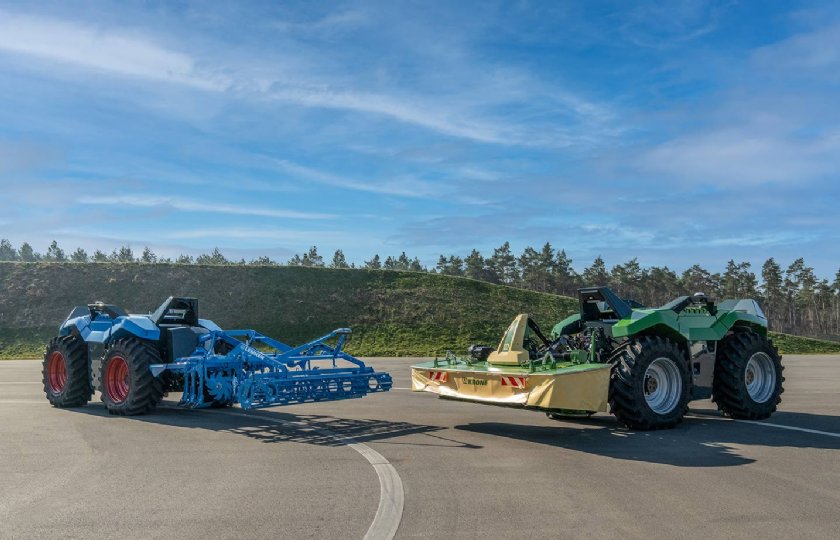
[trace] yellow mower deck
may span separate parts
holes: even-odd
[[[557,362],[549,359],[532,361],[525,343],[533,338],[528,314],[519,314],[504,333],[496,350],[490,353],[485,362],[475,362],[449,355],[444,359],[412,366],[412,390],[431,392],[444,397],[491,404],[539,409],[547,411],[574,411],[605,412],[607,408],[611,366],[603,363],[586,363],[586,355],[578,355],[575,362]]]
[[[547,410],[576,410],[598,412],[606,412],[610,375],[610,366],[605,364],[557,364],[554,369],[531,369],[511,366],[498,367],[485,363],[471,364],[461,361],[437,361],[418,364],[412,367],[412,390],[435,393],[445,397],[484,403]]]

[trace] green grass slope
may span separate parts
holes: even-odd
[[[352,326],[353,334],[348,350],[359,356],[430,355],[443,354],[447,348],[461,352],[471,343],[496,344],[503,330],[517,313],[528,312],[548,326],[577,310],[576,300],[490,284],[468,279],[420,273],[287,267],[210,266],[110,264],[0,263],[0,358],[39,357],[44,346],[73,307],[99,300],[119,305],[130,312],[147,314],[170,295],[199,297],[201,317],[211,319],[224,328],[251,328],[291,344],[302,343],[339,327]]]
[[[494,285],[462,278],[420,273],[364,270],[340,270],[319,268],[113,264],[0,263],[0,358],[39,358],[44,346],[73,307],[99,300],[119,305],[133,313],[145,313],[155,309],[168,295],[199,297],[201,317],[214,320],[224,328],[252,328],[291,344],[302,343],[339,327],[350,326],[354,331],[348,350],[359,356],[438,355],[450,349],[462,354],[471,343],[496,344],[502,332],[517,313],[528,312],[546,328],[578,309],[576,299]],[[840,343],[772,333],[773,340],[784,354],[840,353]]]

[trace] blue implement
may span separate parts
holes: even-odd
[[[200,338],[198,347],[191,355],[167,364],[155,364],[149,367],[156,377],[166,371],[183,374],[184,382],[181,405],[196,408],[235,402],[245,409],[309,402],[359,398],[369,393],[389,391],[392,386],[391,376],[367,366],[360,360],[342,350],[351,329],[342,328],[298,347],[293,347],[251,330],[211,331]],[[228,351],[223,354],[216,353],[221,349]]]

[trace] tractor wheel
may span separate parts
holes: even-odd
[[[621,423],[632,429],[645,430],[671,428],[681,422],[687,410],[690,381],[685,355],[676,343],[666,338],[650,336],[643,336],[629,341],[613,354],[611,361],[614,365],[610,380],[609,401],[611,411]]]
[[[83,340],[75,336],[67,336],[52,338],[46,350],[43,362],[43,384],[47,399],[53,406],[62,408],[69,407],[78,407],[86,405],[91,398],[93,393],[90,378],[87,346]]]
[[[776,409],[781,400],[784,379],[781,358],[771,340],[751,330],[735,332],[721,342],[714,373],[713,398],[719,409],[732,418],[741,419],[763,419],[769,417]]]
[[[110,413],[118,415],[136,415],[148,412],[156,407],[163,397],[163,381],[153,376],[149,368],[151,364],[162,363],[160,355],[156,348],[149,344],[135,338],[123,338],[115,341],[106,351],[102,364],[100,377],[102,400]]]

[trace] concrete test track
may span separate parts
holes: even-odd
[[[127,418],[109,416],[97,399],[82,409],[54,409],[46,402],[40,384],[40,362],[0,361],[0,538],[86,537],[127,538],[240,538],[244,536],[284,538],[519,538],[525,536],[551,538],[733,538],[838,538],[840,514],[840,356],[786,356],[786,389],[780,411],[766,422],[731,421],[719,415],[711,402],[697,402],[680,428],[655,432],[633,432],[620,427],[611,415],[602,414],[585,421],[553,421],[540,413],[450,401],[408,391],[410,359],[372,359],[369,363],[394,375],[394,391],[357,400],[248,411],[235,410],[182,411],[170,400],[152,414]]]

